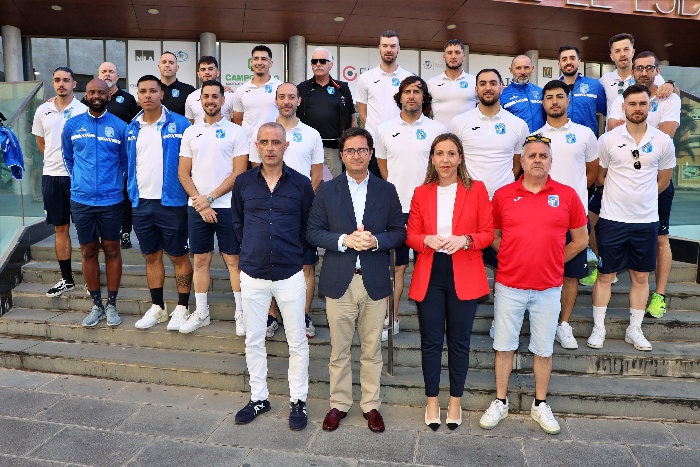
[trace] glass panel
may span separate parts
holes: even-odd
[[[118,87],[128,91],[126,79],[127,75],[127,70],[126,41],[122,40],[105,40],[106,50],[106,57],[105,61],[111,62],[116,65],[119,76]]]
[[[90,80],[97,76],[99,65],[104,62],[104,40],[80,39],[69,39],[69,60],[70,66],[74,73],[77,84],[75,95],[77,99],[81,99],[85,91],[85,87]]]
[[[45,83],[43,87],[46,98],[56,96],[52,86],[52,79],[53,71],[58,67],[64,67],[68,65],[66,43],[66,39],[46,38],[31,38],[31,47],[33,71],[37,80],[41,80]]]

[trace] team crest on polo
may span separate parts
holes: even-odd
[[[172,123],[169,123],[167,129],[168,133],[176,133],[176,125],[173,121]]]
[[[216,138],[223,139],[225,136],[225,130],[221,129],[217,129],[215,133]]]
[[[460,88],[464,89],[468,88],[468,82],[466,81],[460,81]]]
[[[633,85],[637,83],[636,82],[634,78],[630,78],[629,81],[629,85]]]
[[[330,96],[331,95],[335,94],[335,88],[333,87],[329,87],[327,88],[327,92]]]
[[[589,87],[589,85],[585,83],[584,83],[580,85],[580,92],[584,94],[588,93]]]
[[[394,86],[398,86],[400,85],[400,81],[399,79],[394,77],[393,79],[392,77],[392,85]]]
[[[505,124],[501,123],[499,123],[495,125],[495,129],[496,133],[500,135],[505,134],[506,130],[506,128]]]
[[[650,112],[656,112],[658,109],[658,102],[654,100],[655,101],[651,101],[650,106]]]
[[[164,123],[165,122],[158,122],[157,125],[157,131],[160,132],[162,130]]]
[[[171,93],[171,96],[174,98],[178,98],[180,94],[180,91],[176,89],[173,89]]]
[[[427,136],[425,131],[422,129],[417,129],[416,132],[416,136],[418,140],[424,140],[426,137]]]
[[[575,134],[571,133],[567,133],[566,136],[566,142],[569,144],[573,144],[576,142],[576,138]]]
[[[71,118],[72,114],[72,112],[69,108],[69,110],[64,111],[64,119],[68,119]]]
[[[548,205],[554,207],[558,207],[559,205],[559,196],[557,195],[549,195],[548,198]]]
[[[651,153],[653,149],[652,143],[650,142],[647,143],[641,147],[641,151],[644,153]]]
[[[294,132],[292,136],[293,136],[293,141],[297,143],[302,141],[302,134],[298,132]]]
[[[112,127],[108,126],[106,127],[105,128],[105,136],[109,138],[112,138],[114,135],[114,130]]]
[[[265,93],[272,93],[272,86],[268,85],[265,85]]]
[[[124,97],[122,96],[117,96],[115,100],[116,100],[116,102],[121,104],[122,103],[124,102]]]

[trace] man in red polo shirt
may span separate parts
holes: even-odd
[[[558,434],[560,428],[546,400],[552,365],[552,352],[561,305],[560,300],[563,281],[564,265],[588,245],[587,218],[579,196],[572,188],[552,180],[549,174],[552,164],[550,140],[539,133],[527,137],[521,153],[521,162],[524,174],[520,179],[497,190],[492,201],[495,237],[492,246],[497,252],[498,265],[494,294],[494,338],[496,386],[496,398],[479,421],[483,429],[493,429],[508,413],[507,389],[515,352],[519,346],[519,337],[525,312],[529,310],[530,332],[529,349],[534,355],[535,395],[530,415],[548,434]],[[540,266],[540,274],[532,274],[531,257],[537,255]],[[567,231],[571,236],[571,242],[565,245]]]

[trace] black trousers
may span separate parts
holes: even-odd
[[[470,338],[478,300],[460,300],[457,296],[454,283],[454,276],[451,255],[435,252],[427,293],[423,301],[417,303],[421,338],[422,366],[426,397],[437,397],[439,392],[442,352],[445,335],[447,336],[449,378],[450,384],[450,396],[460,398],[463,394],[465,381],[469,365]]]

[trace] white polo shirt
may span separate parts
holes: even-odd
[[[298,121],[297,125],[293,128],[286,132],[286,141],[290,143],[283,156],[284,163],[296,171],[310,179],[311,166],[317,164],[322,164],[324,161],[324,152],[320,133],[316,130],[300,121]],[[249,161],[252,163],[261,163],[261,158],[256,146],[258,127],[253,134],[257,136],[250,143]]]
[[[67,107],[59,112],[54,102],[45,102],[37,108],[33,122],[32,129],[32,134],[44,138],[45,144],[44,156],[43,175],[56,176],[69,176],[64,164],[62,152],[62,134],[65,123],[68,119],[81,114],[88,110],[86,106],[80,102],[74,97]]]
[[[184,133],[180,149],[180,157],[192,158],[192,165],[191,176],[199,194],[208,194],[220,186],[223,181],[233,173],[233,158],[248,154],[248,140],[242,128],[233,122],[222,119],[211,125],[203,122],[197,123],[187,128]],[[215,200],[210,207],[217,208],[231,208],[231,191]],[[188,199],[188,205],[192,205],[192,201]]]
[[[610,118],[612,105],[617,97],[622,95],[622,92],[627,89],[630,85],[635,84],[635,80],[631,72],[626,79],[622,80],[617,69],[614,70],[603,75],[599,80],[605,91],[607,103],[607,118]],[[662,85],[666,82],[661,75],[657,75],[654,82],[658,86]],[[623,85],[619,85],[622,81]]]
[[[367,105],[367,118],[365,123],[365,127],[375,139],[379,125],[384,122],[398,116],[400,112],[400,110],[394,99],[394,95],[398,92],[401,81],[407,77],[414,74],[399,67],[392,73],[387,73],[382,70],[380,65],[361,74],[356,85],[355,96],[355,101]]]
[[[648,124],[656,128],[663,122],[672,121],[680,124],[681,104],[681,100],[679,96],[673,93],[665,99],[659,99],[655,96],[651,97],[647,122]],[[621,94],[614,102],[609,110],[608,119],[627,120],[622,108],[624,100]]]
[[[264,123],[275,121],[279,113],[278,109],[275,103],[276,89],[283,82],[271,76],[268,81],[259,87],[252,83],[252,79],[246,82],[236,89],[233,96],[232,105],[233,111],[243,113],[243,117],[242,126],[249,140],[253,140],[257,136],[252,133]]]
[[[584,210],[588,210],[588,203],[586,169],[586,163],[592,162],[598,159],[597,148],[597,139],[591,128],[572,122],[570,118],[567,123],[560,128],[554,128],[547,123],[541,128],[535,132],[551,139],[552,166],[549,174],[553,180],[571,187],[575,190],[581,200]]]
[[[529,133],[527,123],[502,108],[494,117],[490,118],[483,115],[478,107],[456,116],[450,122],[449,131],[457,135],[462,142],[464,150],[466,167],[471,178],[484,183],[491,199],[496,190],[514,181],[513,166],[513,159],[515,154],[520,154],[525,139]]]
[[[423,184],[425,177],[430,155],[430,148],[433,141],[437,136],[447,131],[445,126],[421,114],[419,119],[412,123],[407,123],[399,116],[382,123],[378,128],[378,132],[375,142],[375,154],[378,159],[387,159],[388,181],[395,186],[399,196],[403,213],[408,213],[415,188]]]
[[[163,181],[163,156],[162,135],[161,131],[166,119],[164,110],[159,119],[151,125],[150,125],[143,120],[143,112],[136,118],[140,126],[139,132],[136,143],[136,177],[139,194],[139,198],[148,199],[161,199],[162,195]]]
[[[648,124],[645,134],[638,145],[629,133],[626,123],[600,136],[598,143],[598,154],[600,158],[600,166],[608,169],[605,181],[605,187],[602,198],[600,217],[618,222],[633,223],[649,223],[658,221],[658,191],[657,178],[659,170],[672,169],[676,164],[675,150],[673,142],[666,134]],[[640,170],[634,168],[635,159],[632,155],[632,150],[639,150]]]
[[[189,94],[186,100],[185,107],[185,117],[197,123],[204,121],[205,113],[201,101],[201,88]],[[233,109],[233,99],[234,93],[228,92],[224,93],[225,101],[221,109],[221,113],[224,119],[231,120]]]
[[[453,80],[443,73],[432,78],[427,81],[428,89],[432,97],[432,109],[434,119],[447,127],[453,117],[459,114],[475,108],[477,104],[476,89],[476,77],[463,71],[457,79]]]

